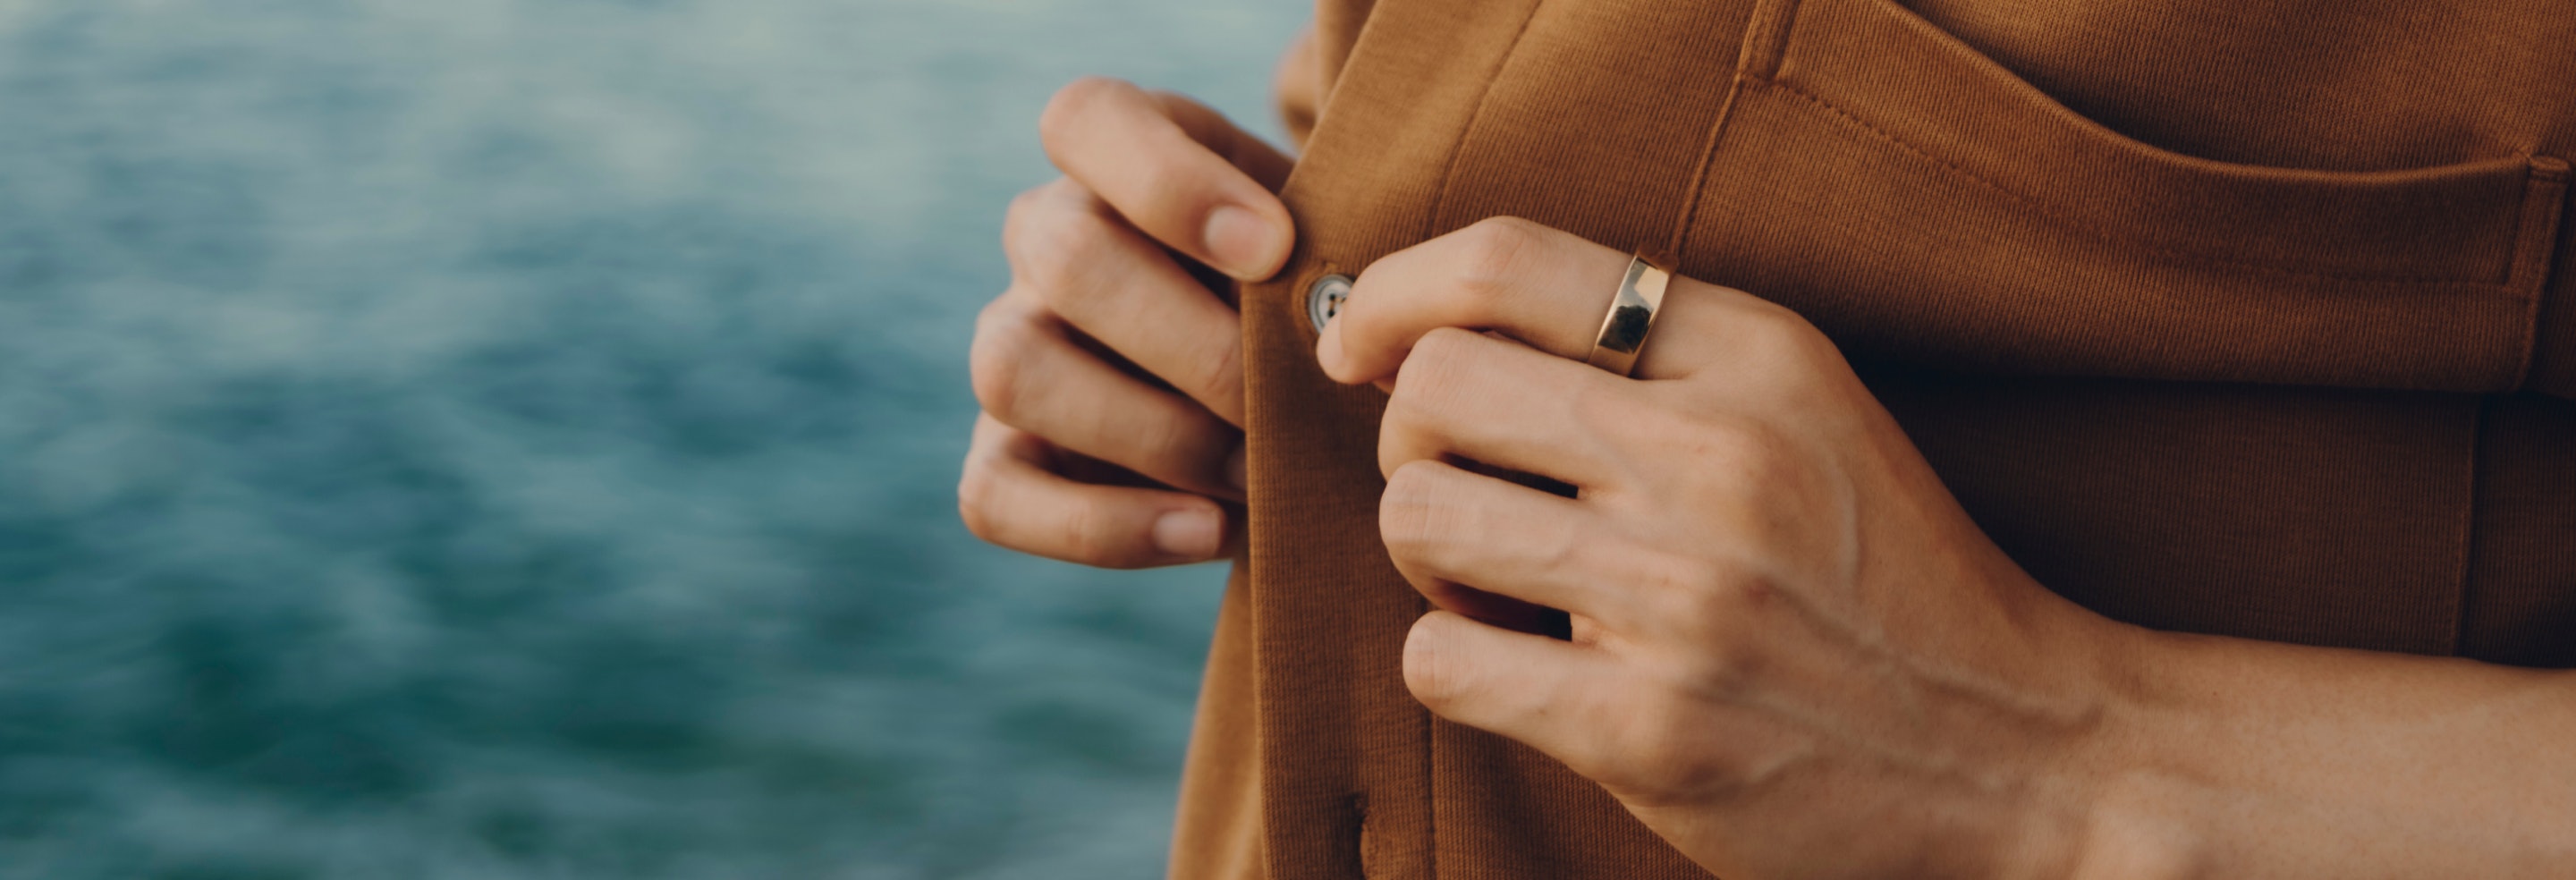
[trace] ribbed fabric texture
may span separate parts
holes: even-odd
[[[1400,644],[1425,604],[1392,569],[1378,540],[1375,432],[1383,395],[1331,384],[1313,364],[1305,285],[1491,215],[1520,215],[1619,248],[1672,247],[1685,273],[1787,303],[1835,337],[1982,527],[2044,584],[2100,613],[2157,628],[2535,665],[2576,667],[2576,326],[2565,193],[2576,123],[2576,2],[2533,0],[2193,0],[2101,5],[1959,0],[1322,0],[1288,115],[1312,135],[1284,196],[1300,223],[1300,247],[1280,277],[1245,289],[1251,537],[1220,628],[1183,797],[1172,875],[1182,878],[1681,878],[1706,876],[1641,828],[1595,786],[1519,745],[1428,718],[1400,683]]]

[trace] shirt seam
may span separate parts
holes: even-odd
[[[1809,103],[1877,139],[1945,169],[1981,187],[1997,193],[2061,227],[2101,241],[2182,263],[2300,279],[2391,287],[2451,286],[2500,292],[2517,301],[2531,299],[2530,294],[2506,282],[2444,277],[2352,274],[2291,268],[2261,261],[2217,256],[2122,238],[2094,226],[2071,219],[2024,194],[1996,183],[1986,177],[1934,154],[1872,124],[1835,103],[1775,79],[1765,84]]]

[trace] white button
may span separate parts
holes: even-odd
[[[1321,277],[1311,283],[1307,293],[1307,309],[1314,328],[1320,333],[1327,322],[1336,315],[1347,298],[1352,287],[1352,279],[1346,275],[1334,274]]]

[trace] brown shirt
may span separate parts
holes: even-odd
[[[1399,645],[1424,603],[1392,569],[1377,538],[1374,444],[1381,393],[1334,385],[1315,368],[1304,296],[1311,282],[1493,214],[1523,216],[1619,248],[1671,246],[1687,273],[1791,305],[1835,338],[1980,524],[2039,581],[2104,615],[2158,628],[2535,665],[2576,666],[2576,309],[2563,209],[2576,136],[2576,0],[2155,0],[2119,3],[1924,0],[1321,0],[1315,38],[1288,67],[1291,124],[1313,132],[1284,197],[1299,221],[1300,248],[1279,277],[1243,290],[1250,407],[1250,538],[1221,619],[1182,800],[1175,877],[1704,877],[1588,782],[1517,744],[1430,718],[1401,685]]]

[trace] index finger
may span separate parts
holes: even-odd
[[[1098,77],[1079,80],[1057,93],[1041,119],[1041,136],[1051,160],[1150,237],[1241,280],[1257,280],[1275,273],[1287,258],[1294,236],[1291,216],[1270,188],[1284,182],[1290,161],[1211,110],[1178,96],[1149,93],[1127,82]]]
[[[1590,354],[1631,256],[1571,234],[1518,218],[1494,217],[1378,260],[1359,275],[1337,313],[1320,333],[1315,356],[1332,379],[1348,384],[1385,381],[1393,377],[1422,337],[1442,327],[1494,332],[1560,358],[1582,361]],[[1674,275],[1656,318],[1654,337],[1665,341],[1644,345],[1631,376],[1642,379],[1673,378],[1724,354],[1744,331],[1732,325],[1765,326],[1776,322],[1747,322],[1754,313],[1783,311],[1743,292]],[[1691,339],[1691,345],[1673,345],[1676,337]]]
[[[1319,339],[1317,359],[1335,381],[1353,384],[1383,380],[1395,374],[1418,340],[1435,329],[1446,327],[1499,332],[1541,351],[1578,361],[1588,354],[1627,256],[1581,238],[1517,218],[1492,218],[1378,260],[1359,275],[1346,299]]]

